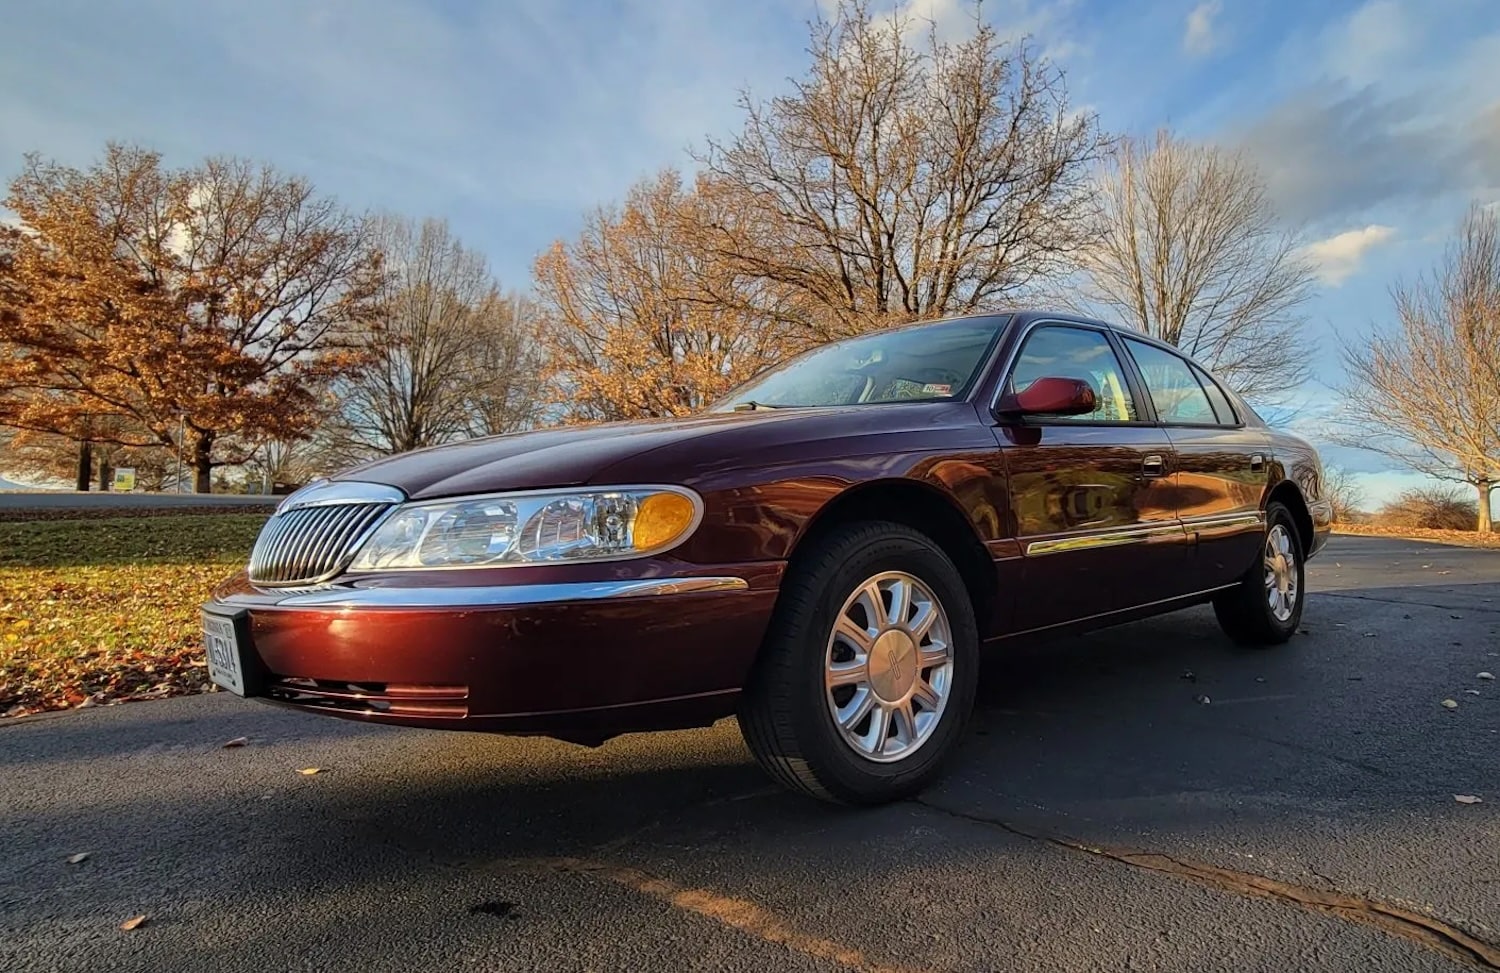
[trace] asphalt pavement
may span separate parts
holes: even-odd
[[[917,800],[862,812],[830,807],[775,790],[752,763],[731,720],[701,731],[623,737],[594,750],[546,741],[359,726],[215,695],[23,718],[0,726],[0,970],[185,970],[766,971],[1411,971],[1500,968],[1500,683],[1476,675],[1500,670],[1500,552],[1340,536],[1312,566],[1304,635],[1273,651],[1230,647],[1204,608],[988,658],[973,728],[944,781]]]

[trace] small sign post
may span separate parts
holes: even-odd
[[[135,487],[135,476],[136,470],[132,468],[115,468],[112,489],[117,492],[126,492],[133,491]]]

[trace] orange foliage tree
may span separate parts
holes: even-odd
[[[27,433],[142,447],[184,448],[200,493],[209,491],[214,466],[244,462],[254,445],[269,438],[304,436],[317,421],[316,404],[326,383],[362,364],[352,326],[368,317],[381,268],[364,223],[299,179],[239,159],[212,159],[186,170],[168,170],[154,152],[111,144],[100,161],[83,171],[29,157],[4,202],[21,223],[8,231],[0,273],[0,423]]]
[[[749,375],[787,355],[801,330],[792,326],[793,311],[771,283],[748,276],[709,254],[702,244],[703,227],[733,219],[709,185],[685,186],[680,174],[670,170],[634,186],[619,210],[601,209],[590,215],[576,240],[556,243],[535,262],[535,283],[543,317],[542,338],[549,363],[549,385],[567,420],[582,421],[674,416],[690,413]]]

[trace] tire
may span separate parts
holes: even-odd
[[[1260,555],[1244,574],[1236,587],[1218,596],[1214,602],[1215,613],[1223,631],[1238,644],[1265,646],[1285,643],[1298,628],[1305,603],[1305,556],[1294,518],[1285,504],[1274,501],[1267,506],[1267,531]]]
[[[864,805],[880,804],[913,795],[933,780],[960,738],[972,710],[978,674],[978,631],[969,592],[953,562],[930,538],[905,526],[886,522],[863,522],[840,527],[797,555],[784,579],[774,618],[740,704],[740,727],[747,744],[764,769],[784,786],[830,802]],[[904,589],[904,611],[895,611],[894,603]]]

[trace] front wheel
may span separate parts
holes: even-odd
[[[740,724],[748,746],[765,769],[785,785],[825,800],[858,804],[883,803],[913,794],[931,781],[960,736],[973,705],[978,665],[978,633],[969,593],[951,559],[927,536],[899,524],[871,522],[840,528],[797,558],[784,581],[773,624],[741,704]]]
[[[1238,643],[1250,645],[1274,645],[1286,642],[1298,628],[1304,605],[1304,556],[1301,540],[1290,510],[1281,502],[1273,502],[1267,506],[1267,532],[1261,554],[1242,577],[1236,587],[1221,594],[1214,601],[1215,612],[1222,629]]]

